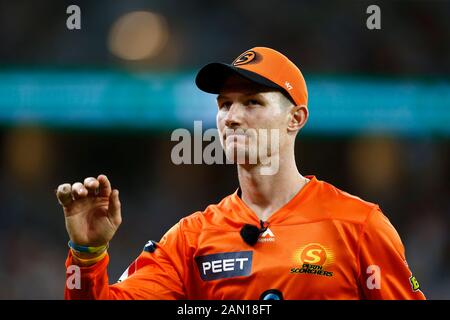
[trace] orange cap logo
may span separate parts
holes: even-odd
[[[254,51],[250,50],[243,53],[233,61],[232,65],[237,66],[249,63],[250,62],[255,59],[256,55],[256,54]]]

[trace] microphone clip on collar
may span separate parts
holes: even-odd
[[[261,234],[266,231],[268,227],[268,223],[261,220],[260,221],[260,228],[254,225],[248,224],[246,224],[241,228],[240,233],[241,236],[244,241],[245,242],[251,246],[255,245],[260,235]]]

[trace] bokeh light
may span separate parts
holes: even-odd
[[[108,38],[108,46],[110,51],[116,56],[125,60],[138,60],[149,59],[158,55],[162,50],[168,41],[169,35],[167,24],[163,16],[147,11],[134,11],[121,16],[112,26]]]

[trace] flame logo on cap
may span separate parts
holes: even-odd
[[[257,54],[253,51],[251,50],[243,53],[233,61],[232,65],[237,66],[249,63],[250,62],[255,59],[256,55]]]

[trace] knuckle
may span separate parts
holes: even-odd
[[[84,186],[80,183],[78,182],[72,185],[72,194],[73,194],[77,195],[83,193],[84,191]]]
[[[87,184],[92,180],[91,177],[88,177],[84,179],[84,184]]]
[[[71,185],[67,183],[66,183],[59,185],[58,189],[58,193],[66,194],[71,192]]]
[[[88,186],[92,184],[97,181],[96,179],[92,177],[89,177],[84,180],[84,185],[87,186]]]
[[[72,189],[75,189],[80,187],[81,183],[80,182],[76,182],[72,185]]]

